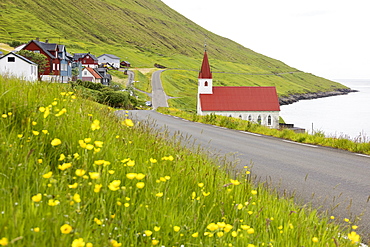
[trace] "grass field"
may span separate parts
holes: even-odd
[[[149,128],[145,123],[134,123],[125,117],[118,119],[112,109],[83,99],[67,85],[42,83],[30,84],[26,82],[0,77],[0,105],[2,110],[0,134],[0,158],[4,161],[0,167],[0,213],[0,246],[7,246],[229,246],[357,246],[360,240],[355,223],[350,219],[335,219],[324,214],[319,215],[316,210],[296,205],[292,199],[284,199],[260,185],[253,185],[248,167],[231,174],[226,171],[233,168],[221,158],[216,162],[200,150],[192,152],[185,148],[172,137]]]

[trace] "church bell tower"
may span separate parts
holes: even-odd
[[[212,86],[212,75],[208,59],[207,51],[205,49],[202,65],[199,73],[198,80],[198,95],[201,94],[211,94],[213,93]]]

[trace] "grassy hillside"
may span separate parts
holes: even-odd
[[[2,0],[0,4],[0,43],[16,41],[25,42],[38,37],[42,40],[47,39],[51,42],[66,44],[69,52],[85,52],[89,51],[96,55],[107,53],[115,54],[125,60],[130,61],[133,67],[151,68],[158,63],[170,68],[198,70],[201,63],[204,41],[206,37],[209,56],[213,72],[238,73],[236,74],[215,74],[215,85],[229,85],[240,86],[261,85],[277,86],[279,95],[287,95],[291,94],[321,91],[331,91],[337,88],[345,88],[340,84],[305,73],[298,73],[277,75],[277,73],[294,72],[300,71],[288,66],[282,62],[259,54],[228,39],[219,36],[204,29],[171,9],[159,0],[98,0],[84,1],[64,0],[50,1],[14,0]],[[175,87],[181,87],[194,92],[196,84],[192,80],[196,79],[196,72],[188,76],[188,72],[178,71],[170,72],[166,78]],[[168,94],[177,95],[176,91],[168,91]],[[177,80],[186,77],[186,82]],[[186,97],[186,94],[178,97]]]
[[[195,153],[185,148],[178,142],[179,136],[170,137],[165,132],[152,129],[145,123],[134,123],[123,113],[119,119],[112,109],[83,99],[78,91],[65,84],[36,83],[28,84],[22,81],[0,77],[0,106],[2,110],[0,120],[0,159],[5,161],[0,166],[0,246],[76,247],[111,246],[278,246],[358,246],[360,239],[355,221],[351,219],[336,218],[325,215],[318,216],[317,211],[295,205],[292,199],[287,200],[267,191],[263,186],[254,185],[248,165],[231,176],[227,171],[234,168],[221,157],[216,162],[208,158],[206,153],[197,148]]]

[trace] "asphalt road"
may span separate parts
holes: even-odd
[[[236,169],[242,168],[246,165],[252,166],[252,173],[259,182],[263,182],[289,195],[293,195],[299,203],[311,203],[314,207],[326,210],[332,215],[342,218],[346,217],[352,219],[359,215],[361,220],[355,223],[361,227],[356,231],[369,241],[370,229],[370,202],[368,202],[370,195],[370,177],[368,172],[370,165],[370,157],[330,148],[297,143],[281,139],[250,133],[227,129],[205,124],[196,123],[151,111],[129,111],[133,120],[147,120],[157,128],[166,128],[170,133],[181,132],[184,139],[190,138],[196,145],[200,145],[211,153],[223,155],[228,154],[229,158],[237,161]]]
[[[162,86],[160,78],[160,73],[165,70],[158,70],[160,71],[155,71],[152,75],[151,81],[152,85],[152,103],[153,109],[157,109],[159,107],[168,107],[168,105],[167,101],[168,97],[165,93]]]

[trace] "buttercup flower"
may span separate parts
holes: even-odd
[[[113,191],[116,191],[120,189],[120,187],[119,187],[121,183],[121,181],[119,180],[115,180],[111,182],[108,186],[109,189]]]
[[[175,232],[179,232],[181,228],[178,226],[174,226],[173,229]]]
[[[38,195],[32,196],[32,201],[36,202],[40,202],[42,198],[42,194],[40,193],[36,194]]]
[[[9,244],[9,242],[7,238],[4,237],[0,239],[0,244],[1,246],[5,246]]]
[[[76,189],[78,187],[78,183],[75,183],[71,185],[68,185],[69,188]]]
[[[130,127],[134,126],[134,124],[132,120],[130,119],[126,119],[121,123],[124,125]]]
[[[360,241],[360,237],[356,232],[352,231],[352,232],[348,234],[348,239],[351,240],[351,244],[354,244]]]
[[[150,236],[152,235],[152,231],[148,230],[146,230],[145,229],[144,234],[149,237]]]
[[[91,125],[91,129],[94,131],[100,129],[100,121],[98,120],[94,120],[92,124]]]
[[[136,185],[137,188],[142,189],[145,185],[145,183],[143,182],[138,182]]]
[[[197,231],[195,234],[194,232],[191,236],[195,238],[196,238],[200,235],[199,234]]]
[[[52,176],[53,172],[51,171],[43,175],[43,178],[50,178]]]
[[[129,179],[133,179],[137,177],[137,173],[128,173],[127,175],[126,173],[126,177]]]
[[[77,169],[75,172],[76,175],[81,177],[82,176],[86,173],[86,171],[82,169]]]
[[[73,197],[73,199],[76,203],[80,203],[81,201],[80,195],[76,193]]]
[[[102,187],[102,184],[95,184],[94,188],[94,192],[97,193],[99,193]]]
[[[73,239],[72,246],[73,247],[83,247],[85,246],[85,242],[84,242],[83,238],[79,238],[74,240]]]
[[[90,178],[92,179],[96,179],[100,178],[100,173],[96,172],[89,172]]]
[[[158,197],[162,197],[163,196],[163,192],[160,192],[155,195]]]
[[[62,171],[67,169],[71,167],[72,167],[72,163],[63,163],[62,165],[58,165],[58,169],[62,170]]]
[[[57,146],[61,144],[62,143],[60,139],[56,138],[52,140],[51,143],[52,146]]]
[[[60,229],[61,233],[65,234],[69,234],[73,229],[72,228],[69,224],[65,224],[63,225],[62,225]]]
[[[315,243],[319,241],[317,237],[313,237],[312,240],[312,242],[316,242]]]

